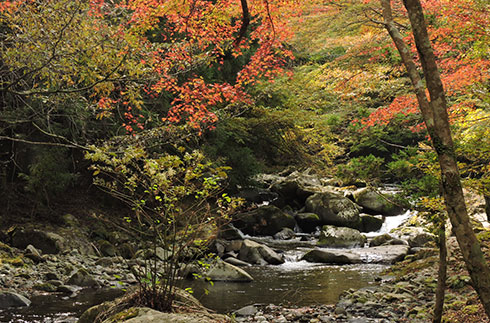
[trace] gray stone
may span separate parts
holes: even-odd
[[[321,225],[321,223],[320,219],[318,215],[314,213],[300,213],[295,216],[295,218],[299,227],[305,232],[310,233],[315,231],[317,227]]]
[[[116,249],[113,244],[106,240],[101,240],[98,242],[99,248],[99,250],[102,255],[103,256],[114,257],[116,254]]]
[[[359,207],[346,197],[332,192],[325,192],[323,193],[317,193],[307,198],[305,205],[306,211],[314,213],[318,215],[322,224],[335,225],[359,229],[361,225],[359,214]]]
[[[382,264],[392,264],[403,259],[408,253],[409,247],[405,245],[391,245],[389,246],[381,246],[369,248],[360,248],[343,250],[341,249],[331,249],[321,248],[312,250],[306,253],[301,259],[311,262],[339,264],[371,263]]]
[[[236,266],[242,267],[243,266],[250,266],[250,264],[241,260],[238,259],[234,257],[229,257],[224,260],[224,261],[233,265]]]
[[[25,257],[26,257],[32,260],[36,263],[44,262],[46,260],[42,257],[41,252],[41,251],[37,249],[33,246],[32,245],[28,245],[26,248],[24,253]]]
[[[204,274],[205,276],[213,281],[219,281],[242,282],[248,282],[253,281],[253,277],[242,269],[229,263],[223,261],[218,259],[212,263],[209,269]]]
[[[238,214],[233,217],[233,224],[244,233],[252,235],[265,235],[272,236],[286,227],[294,230],[296,223],[293,216],[272,205],[268,205],[266,206],[262,206],[249,212]]]
[[[239,316],[250,316],[255,315],[258,311],[257,307],[254,305],[249,305],[244,307],[243,307],[233,313],[236,315]]]
[[[4,291],[0,291],[0,309],[6,309],[10,307],[23,307],[31,305],[31,301],[25,297],[19,294],[12,292]]]
[[[346,227],[337,227],[330,225],[326,225],[322,227],[318,243],[319,246],[337,248],[348,248],[361,247],[365,244],[367,240],[365,236],[361,234],[358,230]]]
[[[275,265],[284,263],[283,258],[273,250],[267,246],[258,243],[247,239],[243,241],[242,246],[239,253],[239,259],[246,262],[254,264],[261,264],[261,265],[269,263]]]
[[[70,285],[75,285],[83,287],[94,287],[99,285],[97,281],[93,278],[87,270],[83,269],[79,269],[68,279],[67,284]]]
[[[295,237],[295,234],[293,230],[289,228],[283,228],[282,230],[275,234],[274,234],[273,238],[279,240],[289,240]]]
[[[392,216],[397,215],[403,212],[404,209],[390,201],[391,197],[387,195],[379,193],[370,188],[361,188],[361,189],[354,191],[353,194],[354,201],[365,209],[370,213],[373,212],[387,216]]]
[[[393,237],[388,234],[383,234],[373,238],[369,243],[369,246],[372,247],[379,246],[384,244],[389,241],[393,239]]]
[[[244,236],[242,232],[231,224],[228,224],[221,227],[220,228],[218,234],[218,238],[228,240],[240,240],[244,239]]]
[[[328,249],[315,249],[306,253],[301,259],[310,262],[318,263],[339,264],[353,264],[362,263],[360,256],[356,254],[346,250]]]
[[[62,249],[63,251],[64,239],[59,235],[51,232],[47,232],[39,230],[31,229],[22,229],[18,230],[15,230],[12,236],[12,246],[22,249],[26,248],[28,245],[32,245],[36,248],[41,250],[44,253],[50,254],[54,254],[59,253]]]
[[[57,287],[56,291],[59,292],[67,294],[72,294],[78,292],[80,289],[80,287],[71,285],[61,285]]]

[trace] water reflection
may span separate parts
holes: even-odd
[[[235,283],[215,282],[213,286],[203,282],[193,282],[194,295],[199,298],[204,305],[221,313],[226,313],[254,303],[296,305],[302,306],[316,304],[332,304],[336,303],[341,293],[350,288],[358,289],[374,284],[374,279],[379,272],[387,267],[382,265],[347,265],[343,266],[311,265],[301,267],[301,262],[293,264],[298,267],[293,271],[285,265],[273,266],[249,267],[245,269],[256,279],[250,283]],[[205,296],[205,289],[209,290],[209,294]]]

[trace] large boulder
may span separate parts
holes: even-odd
[[[247,239],[243,241],[239,254],[239,259],[246,262],[253,264],[257,264],[261,265],[270,264],[276,265],[284,263],[283,257],[278,254],[268,246],[260,244],[251,240]]]
[[[344,227],[337,227],[330,225],[324,225],[320,233],[318,244],[319,246],[335,248],[349,248],[362,247],[367,242],[367,238],[355,229]]]
[[[244,239],[244,236],[242,232],[238,229],[234,227],[231,223],[229,223],[219,228],[218,234],[218,238],[226,240],[235,240]]]
[[[21,229],[13,231],[12,240],[12,246],[21,249],[25,249],[28,245],[32,245],[46,254],[56,254],[63,250],[64,242],[64,238],[57,234],[56,233],[33,229]]]
[[[353,264],[362,263],[360,256],[352,252],[344,250],[320,249],[315,249],[306,253],[301,259],[310,262],[318,263],[339,264]]]
[[[307,212],[311,212],[318,215],[322,224],[328,224],[359,229],[361,225],[359,214],[359,207],[349,199],[343,196],[333,192],[324,192],[322,193],[318,193],[308,197],[305,204]]]
[[[310,233],[315,231],[317,227],[321,225],[320,217],[317,214],[313,213],[299,213],[295,216],[296,222],[297,222],[299,227],[304,231],[302,232]]]
[[[10,307],[23,307],[31,305],[31,301],[25,297],[19,294],[12,292],[4,291],[0,291],[0,310],[6,309]]]
[[[246,234],[255,235],[265,235],[272,236],[284,228],[294,229],[296,223],[293,216],[272,205],[269,205],[263,206],[249,212],[239,214],[234,216],[233,221],[235,226]]]
[[[358,205],[362,206],[365,211],[369,213],[385,215],[386,216],[392,216],[400,214],[403,212],[403,208],[391,202],[392,198],[388,195],[382,194],[370,188],[361,188],[361,189],[354,191],[352,195],[355,201]]]
[[[302,260],[319,263],[342,264],[370,263],[377,264],[392,264],[403,259],[408,253],[409,247],[405,245],[388,245],[386,246],[381,246],[369,248],[361,248],[344,250],[340,249],[327,249],[321,248],[312,250],[306,253],[302,258]]]
[[[302,172],[295,171],[284,177],[278,177],[270,186],[271,191],[278,193],[286,202],[288,204],[292,206],[301,207],[305,202],[307,198],[315,193],[322,192],[326,190],[321,180],[318,176]]]
[[[378,231],[382,227],[384,220],[382,216],[376,216],[364,214],[360,214],[361,224],[361,231],[363,232],[367,232]]]
[[[219,259],[212,263],[210,267],[203,275],[207,278],[211,279],[213,281],[219,281],[242,282],[248,282],[253,281],[252,276],[242,269],[231,264],[223,261]]]

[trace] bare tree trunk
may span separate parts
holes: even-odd
[[[439,256],[438,281],[436,291],[436,298],[435,302],[434,311],[433,323],[440,323],[442,319],[443,310],[445,293],[446,287],[447,265],[447,251],[445,229],[445,224],[444,219],[441,219],[442,222],[439,228],[438,240]]]
[[[473,285],[479,296],[488,317],[490,317],[490,269],[485,260],[480,244],[471,227],[465,203],[448,119],[446,99],[434,53],[428,35],[422,7],[419,0],[403,0],[406,9],[409,17],[418,53],[426,81],[426,86],[430,95],[430,101],[426,98],[425,89],[417,68],[410,55],[409,49],[398,30],[393,20],[390,0],[380,0],[383,8],[384,23],[398,50],[407,69],[417,97],[420,109],[428,130],[434,148],[437,154],[441,170],[441,180],[446,209],[454,231]]]

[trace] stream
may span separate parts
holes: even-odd
[[[314,241],[302,242],[299,237],[292,240],[274,240],[270,237],[265,238],[247,237],[270,246],[283,252],[286,261],[283,265],[251,266],[243,268],[254,278],[254,282],[246,283],[216,282],[212,285],[201,281],[189,281],[188,286],[193,288],[193,294],[207,307],[219,313],[228,313],[247,305],[258,303],[266,304],[307,306],[317,304],[335,304],[342,292],[351,288],[357,289],[376,285],[375,279],[382,270],[387,269],[386,265],[365,264],[349,265],[328,265],[299,261],[302,255],[314,246]],[[64,297],[54,294],[50,294],[33,297],[31,306],[24,308],[17,308],[6,311],[0,311],[0,322],[36,322],[51,323],[76,322],[83,311],[94,305],[121,295],[122,291],[115,289],[85,289],[73,298]],[[407,212],[398,216],[386,217],[383,227],[378,232],[371,232],[366,235],[372,237],[385,233],[398,226],[408,219],[414,212]]]

